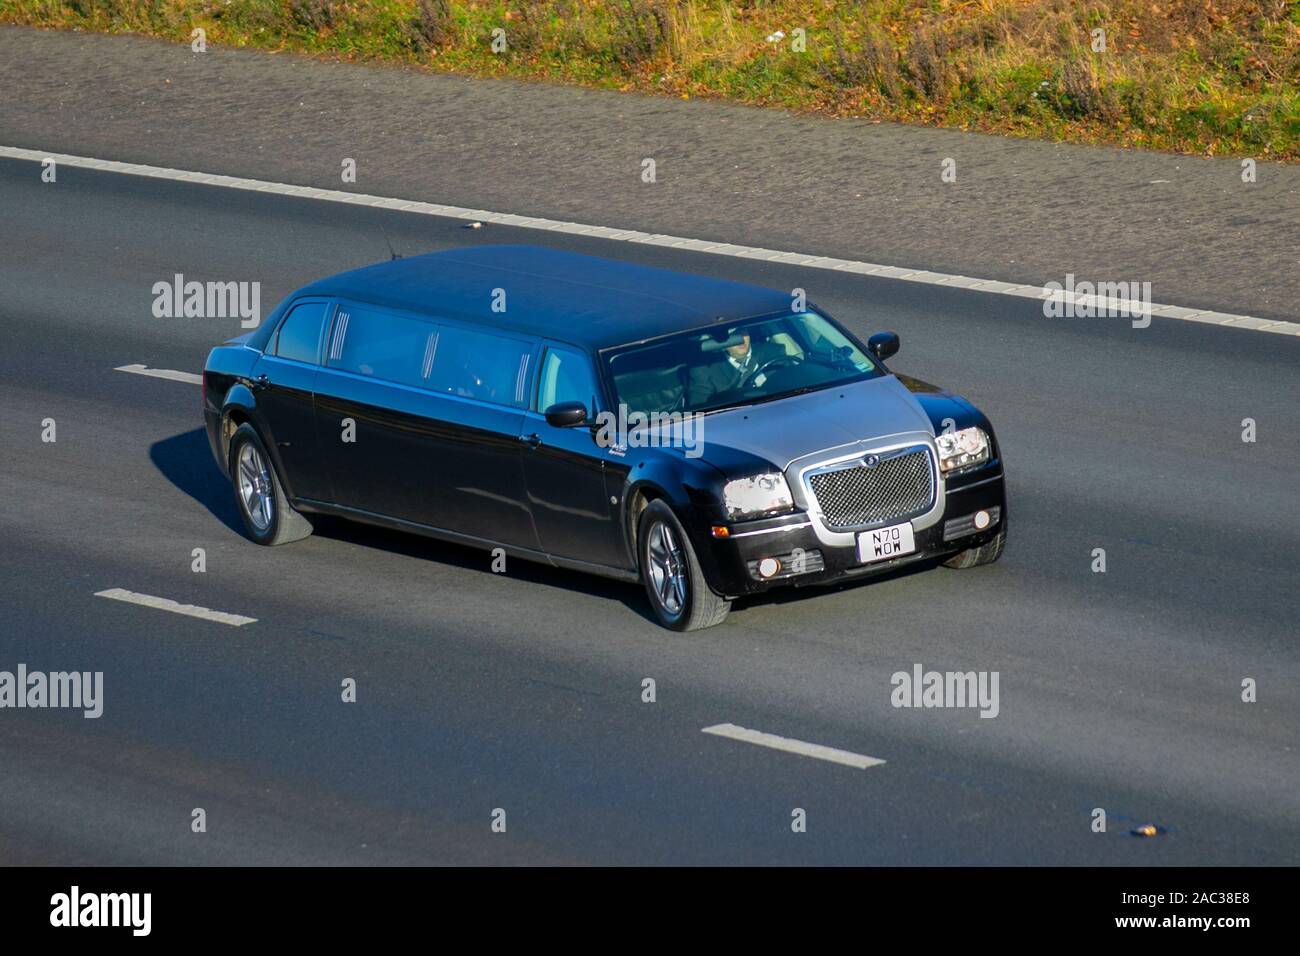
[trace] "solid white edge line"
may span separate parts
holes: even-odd
[[[404,212],[478,221],[582,235],[595,235],[606,239],[683,248],[704,253],[798,264],[805,268],[852,272],[933,285],[947,285],[979,292],[1046,298],[1048,294],[1040,287],[839,259],[807,254],[750,247],[578,223],[348,192],[107,160],[0,145],[0,157],[38,162],[51,160],[58,164],[121,174],[142,176],[388,209],[399,208]],[[1160,318],[1208,323],[1277,334],[1300,335],[1300,324],[1152,303],[1151,314]],[[1078,303],[1096,303],[1098,297],[1073,295],[1066,297]]]
[[[183,382],[191,384],[202,384],[202,376],[198,374],[167,369],[158,369],[150,368],[142,364],[133,364],[114,368],[114,370],[123,372]]]
[[[745,728],[728,723],[702,728],[702,732],[795,754],[845,765],[860,769],[865,769],[887,763],[882,759]]]
[[[194,605],[186,605],[169,599],[133,592],[118,587],[96,592],[95,596],[126,602],[221,623],[237,627],[255,623],[258,619],[235,614],[217,611]]]

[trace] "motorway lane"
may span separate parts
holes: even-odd
[[[0,351],[0,515],[5,622],[0,667],[104,669],[106,716],[3,711],[0,855],[14,862],[569,862],[1100,863],[1295,862],[1300,842],[1295,740],[1300,736],[1300,673],[1294,593],[1300,526],[1294,501],[1295,444],[1288,439],[1300,344],[1279,336],[1157,320],[1144,331],[1110,320],[1045,320],[1031,301],[503,228],[471,232],[441,220],[72,170],[43,187],[32,164],[0,162],[0,317],[7,347]],[[834,591],[789,592],[739,605],[723,628],[684,638],[654,627],[637,589],[519,562],[495,576],[482,552],[331,522],[304,543],[260,550],[237,536],[232,502],[198,429],[197,387],[111,371],[127,363],[197,371],[210,344],[239,331],[235,321],[153,319],[151,284],[171,277],[262,280],[264,311],[302,281],[383,257],[385,232],[408,253],[484,241],[532,241],[807,291],[861,333],[894,327],[905,342],[895,368],[961,389],[992,416],[1008,454],[1013,537],[1000,564],[964,573],[935,569]],[[924,667],[1001,672],[1001,716],[890,708],[890,674]],[[858,771],[700,734],[722,721],[885,758],[886,765]],[[259,618],[237,629],[92,597],[114,586]],[[1169,836],[1145,842],[1122,835],[1136,821],[1167,825]],[[1089,833],[1091,807],[1110,810],[1111,833]],[[1260,680],[1260,703],[1239,702],[1241,677]],[[339,703],[339,681],[358,678],[360,703]],[[209,833],[188,832],[193,806],[209,809]],[[809,833],[790,833],[791,808],[809,810]],[[1260,442],[1240,443],[1242,417],[1259,421]],[[40,444],[39,422],[56,418],[60,441]],[[1093,547],[1108,549],[1108,573],[1089,572]],[[207,548],[208,573],[190,572],[191,548]],[[508,834],[489,833],[490,812],[507,809]],[[657,679],[659,702],[640,702],[642,678]]]

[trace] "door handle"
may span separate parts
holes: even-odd
[[[260,374],[251,384],[251,386],[254,391],[259,391],[265,388],[271,384],[269,377],[265,374]]]
[[[532,433],[528,435],[519,437],[519,441],[531,448],[537,448],[541,443],[541,437],[536,433]]]

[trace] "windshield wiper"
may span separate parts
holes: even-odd
[[[822,367],[830,368],[838,370],[850,370],[854,372],[862,372],[853,361],[847,357],[841,357],[827,358],[810,354],[803,361],[818,365]]]
[[[723,405],[705,410],[697,414],[709,415],[720,412],[748,408],[753,406],[754,402],[743,402],[743,403]]]
[[[826,384],[810,385],[801,387],[782,393],[773,398],[782,398],[800,395],[815,391],[822,390],[835,387],[835,383],[828,383]]]
[[[830,387],[825,385],[813,385],[769,395],[760,396],[751,401],[735,404],[722,406],[706,410],[700,414],[708,415],[716,412],[729,411],[753,407],[754,405],[766,403]]]

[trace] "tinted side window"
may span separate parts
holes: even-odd
[[[585,355],[568,349],[549,348],[544,356],[540,377],[537,409],[543,412],[552,405],[564,402],[582,402],[587,408],[589,416],[594,416],[596,388],[589,360]]]
[[[452,326],[441,325],[428,384],[433,391],[522,408],[526,404],[527,362],[532,352],[532,344],[491,333]]]
[[[437,330],[431,322],[347,305],[341,307],[329,356],[329,366],[358,374],[408,385],[420,386],[426,384],[424,378],[426,354],[432,349]]]
[[[327,304],[323,302],[309,302],[295,306],[282,323],[278,332],[274,354],[279,357],[314,364],[318,361],[318,349],[321,327]]]

